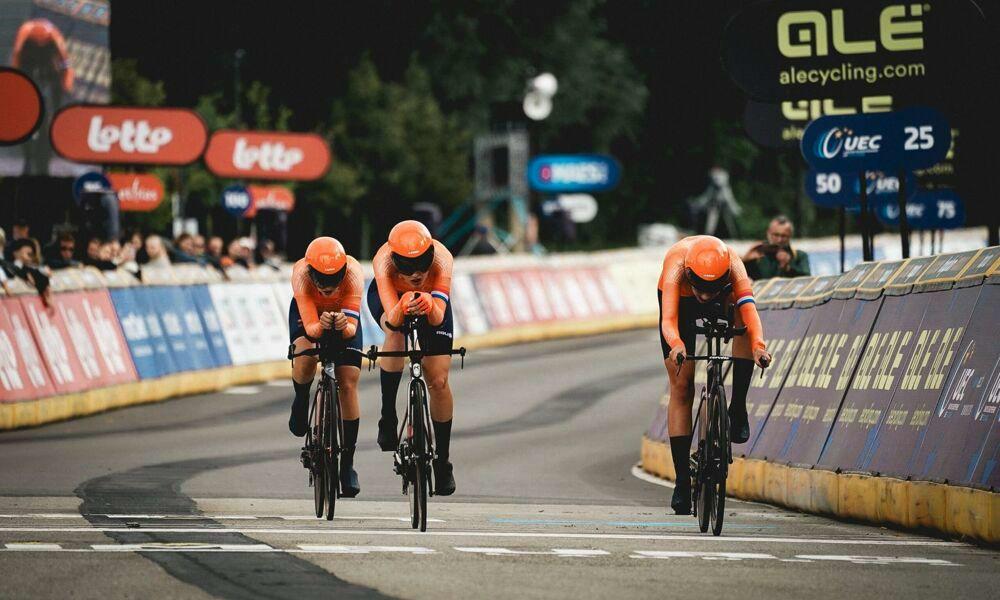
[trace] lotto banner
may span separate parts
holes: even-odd
[[[46,367],[39,353],[25,314],[17,298],[0,297],[0,402],[8,402],[26,400],[54,395],[55,391]]]
[[[81,336],[77,321],[74,325],[74,333],[72,337],[64,317],[65,311],[55,310],[44,305],[39,297],[33,295],[18,297],[41,355],[45,362],[57,393],[62,394],[80,391],[93,387],[101,381],[102,375],[92,343],[84,332]]]
[[[838,411],[856,365],[867,343],[872,326],[879,312],[881,301],[843,300],[833,299],[822,305],[807,310],[813,315],[807,333],[800,340],[795,358],[750,456],[780,462],[811,465],[816,463]],[[772,311],[779,319],[782,314],[793,315],[787,311]]]

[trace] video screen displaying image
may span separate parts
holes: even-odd
[[[45,105],[42,125],[32,137],[18,145],[0,148],[0,176],[46,176],[69,177],[91,169],[87,166],[69,162],[55,155],[49,140],[49,130],[53,115],[63,106],[74,103],[108,103],[110,98],[111,71],[108,35],[110,20],[110,2],[103,0],[0,0],[0,64],[15,67],[29,76],[39,88]]]

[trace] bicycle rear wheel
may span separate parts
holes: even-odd
[[[324,424],[326,442],[323,449],[324,462],[326,469],[326,507],[325,516],[328,521],[333,520],[339,491],[340,475],[339,471],[340,413],[339,401],[335,387],[331,381],[327,380],[325,397],[327,409]]]

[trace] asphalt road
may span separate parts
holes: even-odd
[[[360,498],[340,501],[333,523],[313,519],[311,493],[297,457],[299,444],[286,430],[290,383],[279,382],[142,406],[31,430],[0,434],[0,598],[384,598],[646,598],[707,594],[718,598],[994,597],[1000,581],[1000,553],[970,545],[815,517],[730,499],[725,531],[720,539],[698,533],[695,519],[668,514],[669,490],[633,475],[640,439],[666,383],[654,332],[629,333],[471,352],[465,370],[452,373],[457,408],[452,453],[459,490],[454,497],[430,499],[428,533],[409,528],[408,506],[388,455],[378,451],[374,442],[378,409],[378,377],[365,373],[361,388],[363,415],[357,463],[363,489]]]

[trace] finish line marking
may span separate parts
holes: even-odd
[[[966,543],[923,539],[868,539],[834,538],[806,538],[759,536],[712,536],[708,535],[588,533],[524,532],[494,531],[432,531],[422,532],[405,529],[394,530],[374,529],[324,529],[320,528],[304,529],[240,527],[143,527],[139,528],[117,527],[0,527],[0,534],[7,532],[28,533],[86,533],[90,532],[145,533],[199,533],[260,535],[265,534],[290,535],[368,536],[415,536],[500,538],[573,539],[599,540],[604,539],[627,540],[668,541],[735,542],[760,543],[892,546],[945,547],[970,547]]]
[[[438,554],[438,550],[417,546],[394,546],[300,545],[296,548],[281,549],[265,544],[217,544],[194,542],[145,543],[137,544],[93,544],[84,548],[64,548],[59,544],[32,542],[6,543],[0,551],[23,552],[118,553],[274,553],[297,554],[344,554],[361,555],[375,553],[400,553],[412,555],[425,555]],[[813,563],[817,561],[834,561],[860,565],[896,565],[963,566],[946,560],[917,557],[893,557],[854,555],[800,555],[787,559],[763,553],[665,551],[641,551],[623,552],[631,559],[691,559],[732,561],[753,560],[772,560],[786,562]],[[526,550],[501,547],[456,547],[451,549],[460,553],[499,557],[548,556],[566,558],[588,558],[610,556],[614,553],[601,549],[583,548],[557,548],[542,550]]]

